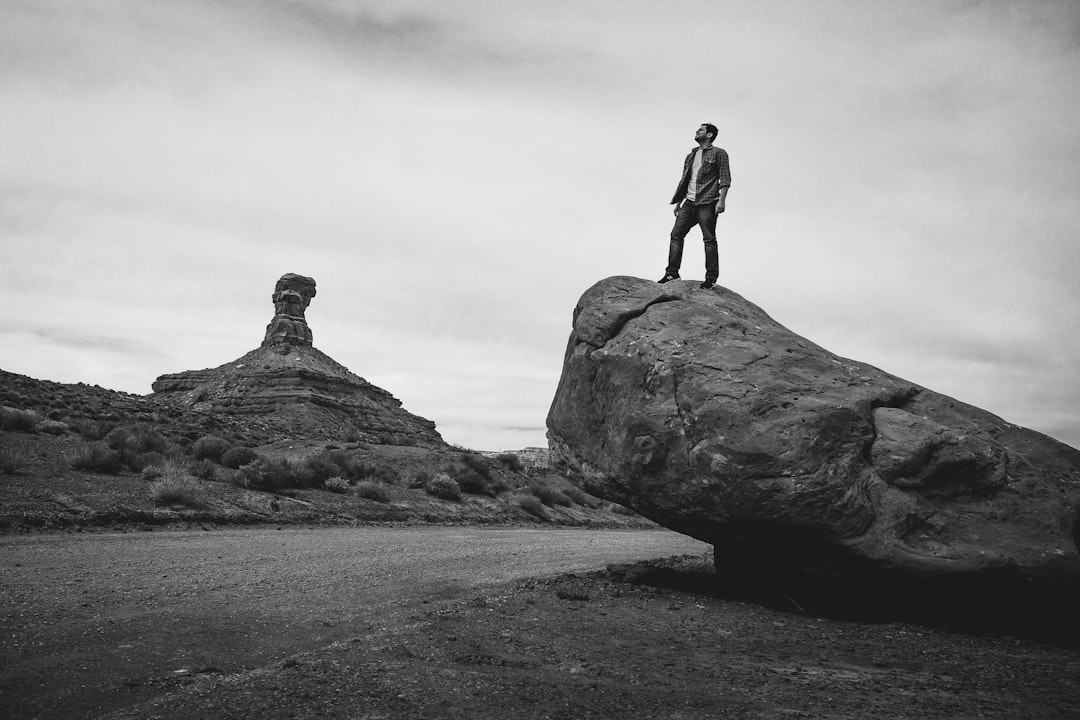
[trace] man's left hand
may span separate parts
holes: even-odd
[[[722,214],[725,210],[725,203],[723,202],[718,202],[716,206],[715,210],[717,214]]]

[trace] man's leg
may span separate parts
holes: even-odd
[[[665,274],[678,277],[681,265],[685,236],[698,221],[695,206],[684,200],[675,219],[676,220],[671,232],[668,263]]]
[[[706,284],[715,283],[718,278],[718,248],[715,230],[718,216],[712,203],[703,205],[697,206],[697,221],[701,228],[704,242],[705,254]]]

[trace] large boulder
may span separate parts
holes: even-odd
[[[588,492],[630,507],[663,525],[714,545],[718,571],[732,578],[770,582],[824,598],[845,594],[855,602],[867,592],[929,597],[942,590],[970,590],[966,597],[1000,591],[1011,597],[1080,598],[1080,555],[1077,548],[1080,500],[1080,450],[860,362],[839,357],[784,328],[755,305],[721,286],[708,291],[685,281],[662,285],[635,278],[614,276],[587,290],[576,307],[561,380],[547,419],[553,464]]]

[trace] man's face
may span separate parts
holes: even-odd
[[[708,139],[709,132],[707,128],[703,125],[696,130],[695,136],[695,141],[705,140]]]

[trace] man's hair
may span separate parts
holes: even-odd
[[[706,129],[708,133],[711,133],[712,138],[710,139],[714,140],[718,137],[718,128],[710,123],[703,123],[703,125]]]

